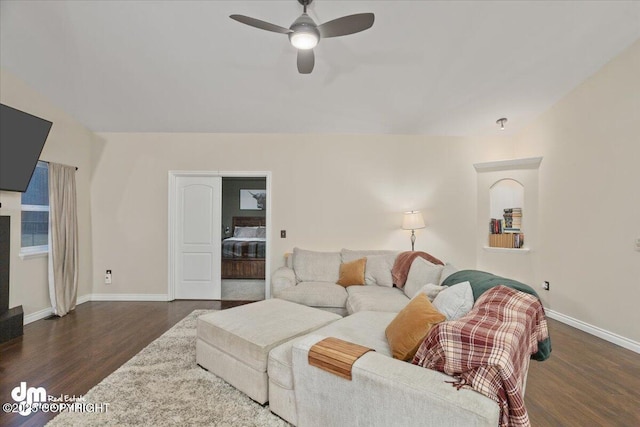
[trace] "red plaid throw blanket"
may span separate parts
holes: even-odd
[[[531,426],[523,399],[523,389],[525,377],[525,371],[530,355],[537,351],[537,343],[548,336],[547,325],[542,304],[535,296],[500,285],[485,292],[476,302],[473,309],[465,316],[455,321],[449,321],[438,324],[432,328],[413,359],[414,364],[443,372],[456,378],[455,387],[469,387],[497,402],[501,410],[500,426]]]

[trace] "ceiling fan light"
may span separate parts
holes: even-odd
[[[308,50],[314,48],[318,44],[319,38],[316,34],[312,32],[302,31],[297,31],[289,35],[291,44],[298,49]]]

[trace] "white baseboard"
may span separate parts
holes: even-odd
[[[31,323],[35,321],[43,319],[53,314],[53,310],[51,306],[42,310],[24,316],[23,321],[23,325]],[[77,298],[76,306],[86,302],[92,300],[90,299],[91,295],[89,294]]]
[[[87,294],[79,297],[77,299],[76,305],[82,304],[86,302],[91,301],[91,294]]]
[[[33,322],[39,320],[46,318],[53,314],[53,310],[52,307],[49,307],[44,309],[24,316],[23,320],[23,324],[25,325]]]
[[[160,301],[164,302],[168,301],[168,296],[165,294],[87,294],[77,298],[76,306],[89,301]],[[23,321],[24,325],[46,318],[53,314],[52,306],[24,316]]]
[[[602,339],[637,353],[640,353],[640,343],[590,324],[555,311],[545,308],[545,312],[548,317],[578,329]]]
[[[167,294],[91,294],[91,301],[160,301],[165,302],[169,300]]]

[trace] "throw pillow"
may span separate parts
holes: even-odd
[[[233,236],[239,238],[252,238],[256,237],[256,235],[258,227],[235,227]]]
[[[444,263],[438,259],[425,252],[419,251],[406,251],[397,255],[392,271],[393,282],[396,287],[403,288],[406,282],[410,268],[414,260],[419,256],[436,265],[444,265]]]
[[[449,287],[438,294],[433,301],[434,307],[446,316],[447,320],[455,320],[467,314],[473,306],[474,302],[473,294],[470,282],[466,281]]]
[[[447,286],[442,286],[434,285],[433,283],[429,283],[425,285],[424,285],[420,291],[418,292],[427,295],[430,301],[433,301],[439,293],[448,288]]]
[[[417,257],[412,263],[403,289],[407,297],[412,298],[420,291],[423,286],[429,283],[439,283],[441,273],[443,266],[439,265],[435,265],[420,257]]]
[[[424,294],[419,294],[416,298],[412,299],[406,307],[398,313],[385,330],[385,334],[394,358],[405,361],[411,360],[424,339],[433,325],[434,325],[447,319],[442,313],[438,312]]]
[[[446,263],[442,271],[440,278],[440,280],[438,284],[441,286],[446,278],[452,274],[458,271],[459,271],[455,266],[449,263]]]
[[[365,269],[367,262],[367,258],[362,258],[351,262],[341,263],[339,271],[339,279],[336,284],[346,287],[356,285],[365,285]]]

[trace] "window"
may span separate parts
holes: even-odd
[[[48,163],[38,161],[27,190],[22,195],[21,208],[22,212],[21,217],[21,254],[27,254],[44,253],[48,252],[49,212],[48,167]]]

